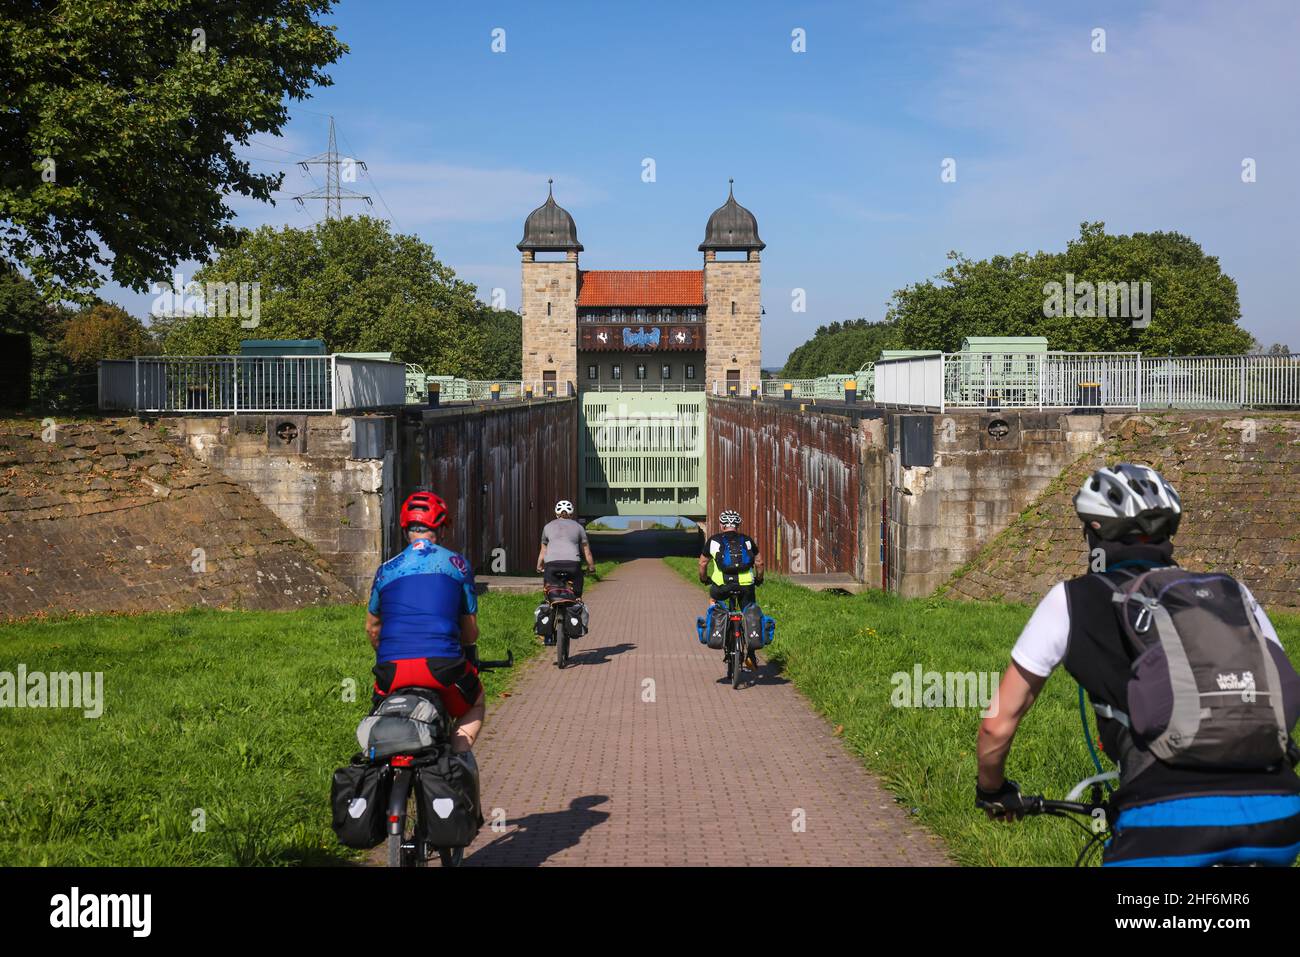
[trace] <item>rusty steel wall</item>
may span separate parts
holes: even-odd
[[[782,403],[710,398],[708,408],[708,533],[717,532],[716,515],[725,508],[736,508],[744,518],[743,528],[757,542],[769,569],[785,573],[848,573],[862,581],[864,572],[863,531],[872,502],[863,452],[869,443],[861,413],[837,414],[812,408],[805,411]]]
[[[447,501],[453,515],[443,545],[464,553],[476,572],[517,574],[534,570],[543,525],[554,517],[553,505],[562,498],[576,501],[577,403],[572,399],[514,402],[426,411],[421,418],[420,481]],[[494,564],[494,549],[504,549],[505,568]]]

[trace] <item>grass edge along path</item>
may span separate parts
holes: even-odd
[[[945,841],[954,859],[964,865],[1069,866],[1087,838],[1066,822],[1045,818],[1007,825],[990,822],[973,805],[976,774],[976,735],[982,707],[956,694],[942,706],[912,706],[913,690],[936,687],[928,673],[975,673],[974,688],[994,689],[1032,607],[934,598],[905,599],[873,590],[854,596],[810,591],[775,574],[758,591],[759,605],[777,621],[776,641],[763,652],[830,723],[862,762],[925,825]],[[1021,727],[1008,764],[1008,774],[1027,791],[1062,798],[1075,783],[1094,772],[1079,718],[1076,684],[1059,668]],[[1293,661],[1300,659],[1300,615],[1269,613]],[[691,582],[697,582],[695,559],[669,558],[664,560]],[[945,678],[940,694],[947,699],[950,685]],[[701,585],[701,614],[708,604]]]
[[[364,607],[359,604],[283,612],[192,610],[178,613],[86,616],[0,624],[0,671],[103,673],[103,715],[87,719],[82,709],[0,707],[0,865],[274,865],[351,863],[365,856],[338,845],[330,826],[330,775],[356,752],[355,726],[368,710],[373,654],[364,633]],[[489,716],[517,678],[522,664],[542,650],[531,632],[536,595],[488,594],[480,597],[480,655],[494,660],[512,652],[518,667],[484,674]]]

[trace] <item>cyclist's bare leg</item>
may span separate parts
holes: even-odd
[[[452,749],[454,753],[464,753],[470,751],[481,729],[485,716],[485,692],[481,690],[478,699],[470,709],[459,719],[452,741]]]

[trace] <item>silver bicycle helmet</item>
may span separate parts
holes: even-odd
[[[1097,470],[1085,481],[1073,500],[1079,519],[1102,540],[1115,541],[1141,532],[1157,540],[1169,539],[1176,533],[1181,517],[1181,502],[1174,488],[1155,470],[1147,466],[1123,463]]]
[[[574,506],[572,502],[568,500],[560,500],[555,507],[555,512],[557,516],[571,516],[574,512]]]
[[[742,521],[741,514],[737,511],[728,509],[721,512],[719,516],[719,523],[722,528],[739,528]]]

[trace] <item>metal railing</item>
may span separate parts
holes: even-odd
[[[682,383],[639,381],[634,380],[627,382],[606,382],[580,386],[580,391],[585,392],[695,392],[704,391],[704,385],[700,383]]]
[[[400,363],[329,355],[325,356],[157,356],[99,362],[99,399],[101,408],[139,412],[223,414],[276,412],[295,413],[328,413],[404,405],[406,398],[405,366]]]
[[[1259,355],[1146,357],[1139,353],[1049,353],[960,353],[882,360],[875,365],[875,400],[880,406],[941,411],[957,408],[1177,408],[1232,409],[1248,407],[1300,407],[1300,355]]]

